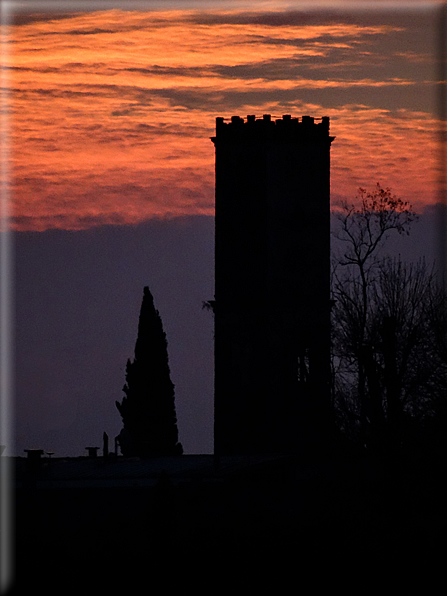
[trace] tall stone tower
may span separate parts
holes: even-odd
[[[261,119],[233,117],[228,123],[222,118],[216,118],[216,136],[212,138],[216,150],[215,259],[215,454],[262,454],[294,452],[320,440],[328,414],[330,399],[330,155],[329,117],[324,117],[317,123],[312,117],[292,118],[289,114],[274,122],[268,114]]]

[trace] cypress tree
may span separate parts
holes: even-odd
[[[116,405],[123,420],[123,429],[118,437],[123,455],[145,457],[183,454],[183,448],[179,442],[175,406],[174,385],[171,380],[168,360],[167,341],[158,310],[155,309],[153,297],[148,287],[145,287],[139,319],[138,334],[135,349],[135,359],[127,361],[126,372],[126,382],[123,388],[125,395],[120,404],[117,400]]]

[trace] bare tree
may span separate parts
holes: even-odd
[[[379,186],[371,194],[360,188],[360,207],[343,203],[339,218],[339,228],[337,235],[344,249],[334,260],[332,292],[335,303],[333,310],[333,340],[334,398],[341,425],[352,430],[356,428],[363,444],[379,449],[395,449],[401,444],[405,416],[422,417],[432,408],[434,396],[438,395],[446,377],[441,357],[445,344],[446,317],[445,312],[445,295],[441,292],[434,269],[427,266],[424,261],[409,266],[399,259],[379,258],[379,252],[391,232],[408,233],[416,215],[408,204],[393,196],[390,191]],[[444,335],[440,329],[444,323]]]
[[[335,306],[333,313],[335,346],[343,346],[342,351],[335,349],[335,360],[338,373],[338,386],[342,382],[346,391],[346,384],[350,385],[354,376],[357,382],[357,400],[360,405],[360,412],[351,407],[352,414],[362,422],[362,428],[365,432],[366,409],[365,388],[367,370],[371,372],[371,339],[369,335],[371,311],[371,290],[377,271],[378,255],[390,233],[408,234],[412,223],[417,218],[410,205],[393,195],[389,188],[382,188],[378,182],[372,193],[360,188],[358,192],[358,199],[356,203],[342,202],[338,218],[338,229],[335,234],[343,247],[341,254],[334,256],[332,289]]]
[[[433,384],[439,375],[440,362],[433,348],[432,323],[429,311],[430,302],[438,290],[436,271],[422,260],[415,264],[405,264],[399,259],[385,258],[380,265],[378,278],[374,286],[375,330],[371,333],[376,336],[375,356],[377,363],[377,373],[380,378],[381,391],[387,426],[388,443],[395,443],[394,447],[398,446],[402,439],[403,426],[405,414],[421,419],[431,410],[430,402],[433,397]]]
[[[338,295],[340,288],[348,283],[354,286],[355,294],[359,293],[361,297],[361,302],[356,304],[357,308],[360,338],[361,342],[365,331],[368,312],[368,288],[373,280],[372,276],[377,259],[377,255],[392,231],[408,235],[412,222],[417,219],[416,213],[412,211],[409,203],[403,201],[392,194],[389,188],[382,188],[378,182],[373,192],[369,192],[362,188],[359,189],[357,205],[343,201],[338,216],[339,228],[336,234],[338,239],[344,244],[345,248],[342,254],[338,257],[337,262],[341,267],[348,268],[348,273],[341,276],[335,271],[335,290]]]

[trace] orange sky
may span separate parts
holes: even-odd
[[[214,147],[210,140],[216,117],[251,114],[330,116],[333,136],[331,182],[333,204],[343,197],[354,198],[357,187],[373,187],[377,181],[419,209],[437,200],[439,122],[436,113],[435,57],[436,13],[426,9],[416,16],[402,12],[392,14],[259,11],[113,11],[17,17],[2,31],[4,73],[3,86],[11,91],[2,97],[8,113],[12,226],[17,230],[82,229],[103,224],[137,223],[150,218],[188,214],[214,214]]]

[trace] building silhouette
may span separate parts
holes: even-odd
[[[215,299],[213,304],[215,323],[215,451],[217,455],[285,453],[316,446],[325,437],[330,400],[330,147],[334,137],[329,136],[329,117],[324,117],[317,123],[312,117],[292,118],[289,114],[274,122],[269,114],[262,118],[233,116],[227,123],[223,118],[216,118],[215,154],[216,197],[215,212]]]

